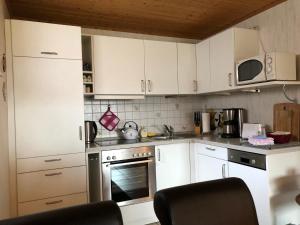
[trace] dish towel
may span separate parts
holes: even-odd
[[[249,137],[248,142],[251,144],[257,146],[272,145],[274,145],[274,139],[269,137],[261,136],[254,136],[250,138]]]

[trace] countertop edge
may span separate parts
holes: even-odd
[[[100,146],[86,147],[86,153],[89,154],[96,153],[102,151],[114,150],[119,149],[136,148],[144,146],[153,146],[164,145],[184,143],[198,143],[216,146],[226,148],[238,150],[253,153],[260,154],[268,156],[269,155],[279,154],[300,151],[300,146],[297,146],[281,148],[272,150],[268,150],[260,149],[255,147],[238,145],[238,144],[225,143],[214,140],[205,139],[205,137],[194,137],[190,138],[186,138],[170,140],[158,140],[160,141],[154,140],[155,141],[141,143],[127,144],[108,146]]]

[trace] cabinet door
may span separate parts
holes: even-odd
[[[179,43],[177,44],[178,54],[178,88],[179,94],[195,94],[197,91],[197,82],[196,61],[196,48],[195,44],[191,44]]]
[[[268,186],[269,188],[268,179],[268,175],[266,171],[241,165],[235,163],[229,162],[229,177],[237,177],[243,180],[247,185],[250,191],[254,201],[259,222],[260,225],[264,225],[264,224],[268,225],[272,224],[270,216],[271,215],[270,210],[269,197],[269,193]]]
[[[228,177],[228,162],[224,160],[222,160],[207,156],[199,154],[197,154],[196,157],[195,167],[196,171],[195,172],[195,176],[196,182],[201,182],[213,180],[220,179],[227,177]]]
[[[151,41],[145,40],[145,72],[147,83],[147,92],[146,90],[147,95],[158,95],[156,94],[167,95],[178,94],[177,66],[177,47],[176,43],[168,42],[155,41]]]
[[[211,82],[210,86],[212,91],[219,91],[233,89],[235,81],[234,72],[234,33],[233,29],[229,29],[212,37],[210,40],[210,62],[211,78]]]
[[[168,145],[156,146],[156,176],[157,190],[159,190],[171,187],[183,185],[190,183],[190,171],[189,148],[189,143],[184,143],[182,144],[176,144]]]
[[[16,20],[11,20],[12,42],[12,50],[14,56],[22,56],[39,57],[54,58],[77,59],[82,59],[81,48],[81,28],[79,27],[37,22]]]
[[[201,42],[196,45],[197,65],[197,85],[198,83],[197,92],[200,93],[204,93],[210,91],[211,74],[210,69],[210,43],[209,39],[208,39]]]
[[[82,127],[84,122],[82,75],[82,62],[78,60],[36,58],[14,57],[13,63],[14,73],[15,120],[16,132],[16,146],[17,158],[24,158],[53,155],[82,152],[86,151]]]
[[[93,39],[94,45],[93,49],[94,53],[95,83],[95,94],[100,94],[109,95],[113,94],[134,95],[138,95],[145,94],[144,62],[144,47],[143,40],[114,37],[100,36],[94,36]]]

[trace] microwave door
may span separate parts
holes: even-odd
[[[249,59],[251,60],[246,60],[238,65],[237,70],[237,83],[240,84],[248,84],[253,83],[266,81],[266,80],[263,61],[258,60],[254,59]]]

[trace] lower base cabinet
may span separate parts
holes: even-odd
[[[188,184],[191,182],[190,175],[190,160],[189,143],[179,143],[181,144],[176,144],[156,146],[155,150],[156,158],[156,180],[157,190]]]
[[[85,153],[76,153],[74,154],[60,155],[21,159],[17,159],[17,195],[18,199],[17,208],[19,216],[31,214],[61,208],[88,203],[87,202],[87,183]]]
[[[191,148],[191,153],[192,157],[190,158],[194,160],[191,167],[192,172],[193,182],[203,182],[213,180],[220,179],[228,177],[228,158],[227,149],[219,147],[213,146],[197,143],[194,143]]]
[[[87,194],[85,193],[78,193],[80,194],[76,194],[58,197],[40,200],[30,202],[20,203],[18,205],[18,215],[20,216],[41,212],[57,209],[76,205],[85,204],[87,203]]]
[[[213,180],[220,179],[228,177],[228,163],[227,161],[211,157],[199,154],[197,154],[195,159],[196,161],[196,170],[195,172],[196,182],[201,182]]]

